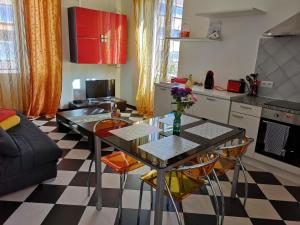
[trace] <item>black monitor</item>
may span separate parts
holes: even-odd
[[[115,95],[115,80],[113,79],[111,80],[86,80],[86,98],[88,99],[92,98],[109,97],[114,97]]]

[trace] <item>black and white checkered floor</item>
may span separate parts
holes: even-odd
[[[39,224],[50,225],[71,225],[75,224],[88,225],[98,224],[103,225],[112,225],[117,224],[116,220],[119,186],[119,175],[104,167],[103,179],[104,195],[103,193],[104,208],[98,212],[95,208],[95,196],[88,197],[86,185],[88,167],[91,158],[87,143],[80,135],[71,132],[65,133],[57,132],[55,119],[49,120],[42,117],[33,121],[41,130],[49,135],[63,150],[63,155],[58,164],[58,174],[55,180],[45,182],[5,196],[0,197],[0,224],[13,225],[35,225]],[[238,198],[230,198],[230,183],[233,173],[229,173],[220,179],[224,190],[226,210],[224,225],[300,225],[300,188],[291,182],[264,171],[248,166],[249,193],[249,197],[245,209],[242,205],[244,186],[242,176],[238,185]],[[186,198],[180,207],[180,213],[184,220],[186,225],[215,225],[214,208],[210,200],[210,191],[203,189]],[[121,221],[122,225],[136,224],[139,191],[139,176],[150,169],[143,168],[129,174],[127,179],[123,196],[123,211]],[[146,186],[144,190],[142,220],[140,224],[148,225],[153,223],[153,213],[150,209],[150,188]],[[163,224],[168,225],[177,224],[174,210],[171,206],[164,209]],[[135,120],[143,119],[134,112],[129,111],[121,115]],[[96,184],[92,181],[93,191]]]

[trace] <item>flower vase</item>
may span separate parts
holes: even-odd
[[[174,111],[174,115],[173,130],[173,135],[175,135],[179,136],[181,131],[181,118],[182,112],[176,111]]]

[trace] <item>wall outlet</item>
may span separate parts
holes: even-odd
[[[261,81],[260,86],[261,87],[269,88],[273,88],[273,86],[274,82],[272,81]]]

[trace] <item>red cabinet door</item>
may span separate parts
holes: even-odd
[[[80,37],[92,37],[96,38],[97,36],[99,39],[100,31],[99,26],[100,28],[99,20],[100,14],[99,16],[99,11],[90,9],[81,8],[77,7],[76,10],[76,24],[77,36]]]

